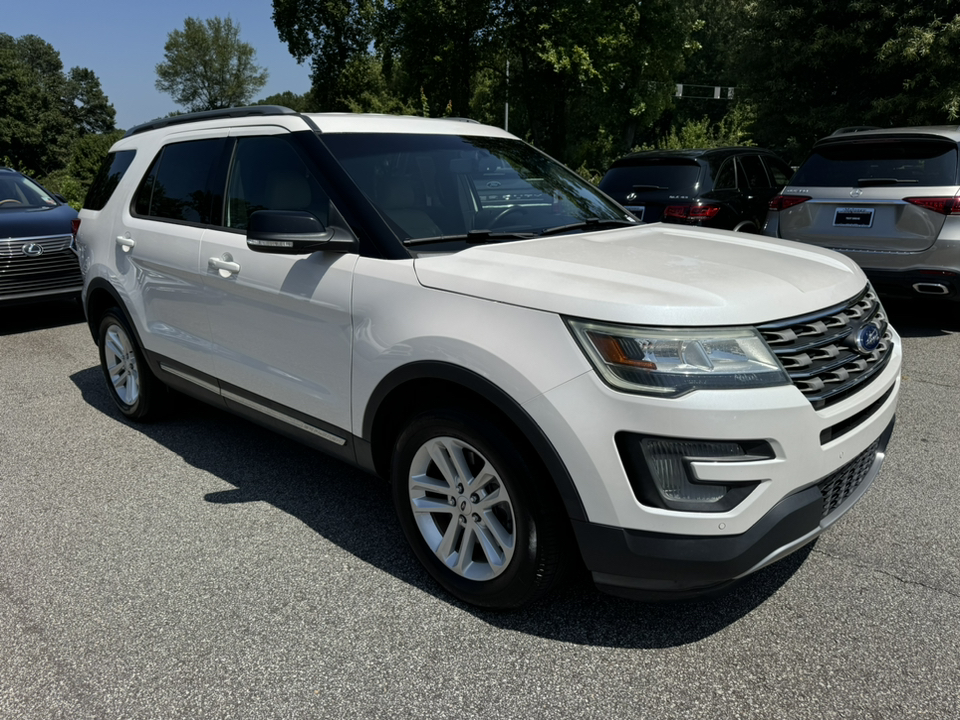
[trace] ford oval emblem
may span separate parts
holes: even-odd
[[[44,252],[43,246],[37,243],[30,243],[23,245],[21,249],[24,254],[32,257],[36,257],[41,256]]]
[[[857,332],[855,338],[855,346],[858,351],[863,354],[869,354],[875,350],[879,345],[881,340],[880,329],[875,325],[870,323],[861,327]]]
[[[501,187],[501,183],[497,181],[490,181],[486,183],[486,187],[491,188],[496,188]]]

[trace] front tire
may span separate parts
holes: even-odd
[[[516,608],[540,597],[556,585],[565,565],[563,518],[556,494],[542,470],[499,426],[484,416],[455,409],[427,411],[415,417],[396,440],[392,476],[394,500],[401,527],[416,556],[436,581],[458,598],[474,605],[497,608]]]
[[[118,308],[111,308],[102,317],[99,325],[98,340],[100,361],[110,394],[116,405],[125,416],[133,420],[144,421],[154,418],[158,415],[165,387],[153,374],[148,365],[126,318]]]

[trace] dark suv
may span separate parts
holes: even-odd
[[[661,150],[632,153],[614,162],[601,181],[599,188],[622,204],[644,222],[649,223],[660,221],[747,232],[758,233],[765,218],[769,201],[792,177],[792,169],[770,151],[758,148],[740,147],[709,149]]]
[[[78,213],[67,205],[63,197],[47,191],[33,180],[10,168],[0,167],[0,305],[6,305],[79,296],[83,281],[76,253],[73,249],[72,223]]]

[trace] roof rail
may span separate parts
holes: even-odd
[[[878,126],[851,126],[847,127],[843,127],[839,128],[832,133],[831,136],[841,135],[880,129]]]
[[[168,126],[214,119],[233,118],[253,116],[298,115],[296,111],[286,107],[274,105],[261,105],[257,106],[235,107],[230,108],[182,114],[158,119],[133,127],[125,133],[125,137]]]

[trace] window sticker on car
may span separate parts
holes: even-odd
[[[625,208],[631,212],[639,221],[643,221],[643,217],[645,206],[626,205]]]
[[[833,226],[838,226],[859,227],[868,228],[872,227],[874,212],[874,208],[858,207],[841,207],[836,210]]]

